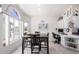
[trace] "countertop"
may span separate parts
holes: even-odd
[[[79,38],[79,35],[75,34],[67,34],[63,33],[53,32],[56,34],[60,35],[62,38],[62,36],[67,37],[78,38]]]

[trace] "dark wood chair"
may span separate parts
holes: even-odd
[[[56,39],[54,42],[60,44],[61,40],[61,39],[60,35],[56,34],[52,32],[53,38]]]
[[[38,35],[33,35],[31,41],[31,54],[39,54],[40,50],[40,38],[36,36],[40,36]]]
[[[31,46],[31,39],[29,38],[27,39],[25,38],[27,37],[23,38],[27,40],[24,41],[24,44],[25,48],[30,48]],[[27,36],[27,32],[26,33],[25,31],[24,36]]]
[[[48,39],[46,38],[42,38],[40,39],[41,41],[41,49],[44,48],[48,50]],[[42,35],[44,36],[48,36],[49,39],[49,33],[46,34]]]

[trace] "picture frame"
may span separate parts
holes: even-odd
[[[41,21],[39,25],[38,23],[38,29],[41,30],[47,30],[48,28],[48,23],[45,23],[45,21]]]

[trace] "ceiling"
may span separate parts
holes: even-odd
[[[24,13],[28,14],[28,15],[33,17],[33,16],[37,17],[35,16],[44,16],[42,17],[46,16],[47,17],[48,16],[57,17],[61,15],[61,13],[62,15],[64,11],[70,6],[72,5],[69,4],[20,4],[19,6],[23,11]]]

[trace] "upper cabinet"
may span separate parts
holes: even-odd
[[[57,24],[57,28],[61,28],[65,29],[69,28],[70,23],[73,23],[73,27],[75,28],[79,28],[79,8],[75,6],[75,7],[72,6],[70,7],[63,13],[62,18],[59,17]]]
[[[72,16],[79,16],[79,8],[75,7],[71,6],[73,7],[68,8],[63,14],[63,18],[68,18]]]
[[[63,20],[61,20],[57,22],[57,28],[63,28]]]
[[[63,15],[63,19],[64,23],[63,26],[64,24],[64,28],[69,28],[69,25],[71,21],[73,24],[74,29],[75,28],[79,28],[78,23],[79,25],[79,8],[73,7],[71,7],[65,11]]]

